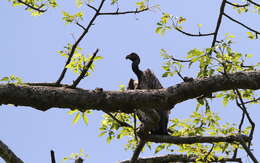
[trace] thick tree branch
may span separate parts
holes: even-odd
[[[212,143],[225,142],[230,143],[239,142],[241,141],[241,137],[244,141],[249,142],[251,139],[247,136],[243,135],[239,135],[221,136],[186,136],[188,137],[183,136],[179,137],[179,136],[155,135],[150,135],[147,139],[147,141],[158,143],[162,143],[181,144],[185,144],[204,143]]]
[[[229,78],[222,75],[216,75],[208,78],[196,79],[190,82],[183,82],[174,86],[172,86],[166,89],[150,90],[144,90],[112,91],[101,91],[77,89],[72,89],[64,87],[36,86],[7,84],[0,84],[0,104],[12,104],[16,106],[28,106],[44,111],[54,107],[63,108],[82,108],[82,112],[86,110],[85,108],[97,110],[102,110],[106,112],[115,112],[120,111],[128,113],[133,113],[135,108],[145,109],[150,108],[168,108],[187,100],[195,98],[208,93],[226,90],[230,90],[234,88],[245,89],[254,89],[252,90],[260,89],[260,71],[251,71],[249,72],[239,72],[231,74],[228,74]]]
[[[162,163],[179,162],[196,162],[199,157],[200,156],[193,155],[189,155],[189,156],[181,154],[180,155],[174,154],[169,154],[167,155],[154,157],[146,158],[140,158],[135,162],[138,163]],[[213,162],[242,162],[240,158],[218,158],[216,155],[214,158],[215,161],[210,161]],[[128,160],[126,161],[119,162],[122,163],[130,163],[130,161]]]
[[[9,149],[7,145],[5,145],[0,139],[0,157],[4,159],[6,163],[23,163],[23,161],[14,154],[16,153],[14,153]]]

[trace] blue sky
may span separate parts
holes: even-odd
[[[85,89],[94,89],[99,86],[107,90],[119,90],[118,85],[127,84],[129,79],[135,77],[130,68],[130,62],[125,60],[126,55],[134,51],[140,54],[142,60],[141,69],[151,68],[159,78],[164,87],[176,84],[181,81],[178,77],[168,78],[161,78],[163,61],[159,52],[162,47],[181,59],[191,48],[205,48],[211,45],[212,37],[194,38],[185,36],[175,31],[169,31],[163,37],[155,33],[156,23],[161,15],[157,12],[149,12],[136,15],[110,16],[98,17],[95,24],[80,45],[85,53],[92,53],[96,48],[100,49],[99,55],[105,58],[97,63],[95,72],[89,77],[83,80],[79,86]],[[20,107],[0,106],[0,126],[1,130],[0,139],[4,142],[22,159],[27,163],[43,163],[50,162],[50,149],[55,151],[57,163],[64,157],[83,148],[89,157],[86,162],[96,163],[105,162],[110,163],[131,158],[132,151],[125,151],[123,146],[126,140],[114,141],[107,145],[105,137],[98,138],[98,130],[102,113],[96,112],[90,116],[88,127],[81,120],[77,125],[72,125],[73,116],[67,114],[68,110],[54,108],[46,112],[42,112],[28,107]],[[13,8],[9,2],[2,0],[0,4],[0,17],[1,21],[0,40],[1,57],[0,62],[0,77],[15,75],[22,78],[26,82],[51,82],[56,81],[66,61],[56,52],[62,49],[68,42],[73,43],[73,37],[77,37],[80,31],[79,27],[72,25],[63,25],[61,11],[77,11],[73,1],[67,2],[60,2],[60,6],[56,9],[51,9],[45,14],[39,17],[33,17],[21,7]],[[212,32],[215,28],[220,2],[203,0],[191,1],[186,0],[178,1],[166,0],[162,1],[151,1],[151,5],[160,3],[163,10],[177,16],[188,18],[184,25],[184,30],[195,33],[198,31],[197,24],[203,24],[201,31],[203,33]],[[247,30],[225,19],[220,29],[219,39],[223,39],[226,32],[236,36],[234,47],[236,51],[251,53],[256,56],[249,62],[259,61],[259,40],[248,40],[246,34]],[[218,102],[211,102],[214,111],[218,112],[225,122],[238,122],[240,118],[240,111],[232,104],[224,107]],[[178,104],[172,112],[171,117],[186,118],[196,107],[194,100]],[[256,125],[256,131],[254,143],[255,155],[260,158],[260,140],[256,140],[260,135],[260,130],[258,126],[260,122],[259,117],[260,112],[256,105],[252,105],[249,110]],[[259,16],[251,14],[238,15],[227,6],[227,13],[238,19],[259,30]],[[134,2],[123,2],[119,4],[120,10],[134,9]],[[70,83],[77,77],[69,71],[63,82]],[[183,74],[195,77],[195,70],[188,70]],[[153,152],[148,150],[140,156],[152,156]],[[85,7],[85,14],[90,15],[94,13]],[[106,11],[116,10],[112,7],[105,7]]]

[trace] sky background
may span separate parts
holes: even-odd
[[[108,16],[98,17],[87,36],[80,44],[85,54],[93,53],[96,48],[100,49],[99,54],[105,58],[96,63],[96,71],[80,83],[79,87],[86,89],[94,89],[101,86],[104,90],[119,90],[119,85],[128,83],[129,78],[136,78],[131,69],[130,62],[125,60],[125,56],[133,51],[141,55],[141,69],[151,68],[165,87],[172,86],[182,81],[178,77],[168,78],[162,78],[163,69],[161,67],[164,61],[160,56],[160,49],[164,48],[177,58],[182,58],[190,50],[194,48],[206,48],[211,45],[212,37],[188,37],[175,31],[169,31],[163,37],[154,32],[161,13],[153,11],[149,11],[136,15]],[[0,139],[5,143],[26,163],[43,163],[50,162],[50,150],[54,149],[57,162],[61,162],[62,158],[83,149],[90,156],[85,162],[96,163],[105,162],[110,163],[131,158],[132,152],[124,150],[125,140],[113,141],[107,145],[105,137],[98,137],[100,122],[103,113],[96,111],[89,118],[89,123],[87,127],[81,119],[76,125],[72,125],[73,116],[66,114],[70,110],[56,108],[43,112],[27,107],[13,107],[2,105],[0,109],[0,126],[1,130]],[[73,43],[81,31],[77,26],[63,24],[61,11],[68,11],[72,13],[78,11],[73,0],[58,2],[61,6],[56,9],[50,9],[40,17],[33,17],[21,7],[14,8],[7,0],[0,0],[0,18],[1,22],[0,39],[0,77],[14,75],[22,78],[24,82],[55,82],[63,69],[65,59],[56,52],[62,49],[68,42]],[[184,24],[184,30],[194,33],[198,32],[197,24],[202,24],[201,33],[213,32],[218,16],[220,1],[199,0],[195,1],[184,0],[180,1],[164,0],[158,1],[154,0],[149,4],[153,5],[160,4],[162,10],[177,16],[183,16],[188,20]],[[249,63],[259,62],[259,40],[249,40],[246,35],[247,30],[236,24],[224,18],[221,26],[218,40],[223,39],[226,32],[235,35],[233,50],[241,52],[254,54],[254,58]],[[221,115],[224,122],[239,122],[241,114],[238,108],[233,103],[224,108],[219,101],[211,101],[212,109]],[[251,105],[249,110],[256,125],[254,144],[254,155],[260,159],[260,139],[259,117],[260,111],[257,105]],[[176,105],[170,117],[186,118],[196,108],[195,99]],[[260,30],[259,21],[259,16],[251,13],[240,15],[231,10],[231,6],[226,6],[226,12],[250,26]],[[119,3],[120,10],[135,10],[135,2],[131,1],[123,1]],[[63,82],[69,84],[75,79],[76,75],[68,71]],[[93,11],[87,8],[83,8],[87,16],[83,24],[87,24],[89,16],[93,15]],[[195,77],[196,69],[187,70],[183,75]],[[106,1],[104,11],[114,11],[117,9],[109,5]],[[153,156],[153,152],[148,150],[140,156]],[[243,153],[244,162],[250,162]]]

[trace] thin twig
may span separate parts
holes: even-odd
[[[226,1],[226,3],[232,6],[236,7],[241,8],[249,6],[249,4],[247,3],[242,5],[231,3],[233,2]]]
[[[116,15],[131,14],[135,14],[140,13],[146,11],[150,10],[148,9],[150,8],[146,8],[142,10],[137,10],[137,9],[134,11],[127,11],[119,12],[118,10],[115,12],[102,12],[98,14],[100,15]]]
[[[251,31],[257,34],[260,34],[260,32],[253,29],[238,21],[228,15],[224,13],[222,14],[232,21],[237,23],[238,24]]]
[[[119,124],[121,125],[119,126],[126,127],[133,128],[131,125],[125,122],[118,120],[115,116],[108,112],[104,112],[107,114],[114,120]]]
[[[194,34],[186,32],[176,27],[175,29],[180,32],[188,36],[197,37],[210,36],[216,34],[214,33],[208,33],[204,34],[198,33],[200,34]]]
[[[134,119],[134,129],[133,127],[135,139],[137,142],[138,143],[137,129],[137,119],[136,110],[133,115]]]
[[[238,129],[240,130],[238,132],[240,135],[242,128],[245,118],[245,112],[243,112],[242,115]],[[233,154],[233,158],[236,158],[238,150],[238,148],[236,148]],[[236,97],[236,102],[238,105],[238,100]]]
[[[249,136],[251,140],[248,144],[248,146],[250,146],[253,136],[255,125],[255,124],[251,118],[249,114],[245,105],[244,104],[243,99],[241,95],[241,94],[237,88],[234,90],[235,94],[237,94],[240,101],[241,105],[238,105],[240,109],[244,112],[248,120],[251,125],[252,128],[251,129]]]
[[[244,102],[244,104],[249,104],[247,103],[255,102],[260,100],[260,96],[259,98],[252,100]],[[240,103],[240,105],[241,105],[241,104]]]
[[[55,154],[53,150],[51,150],[51,163],[56,163],[55,156]]]
[[[179,70],[176,70],[178,76],[184,81],[185,80],[183,76],[181,74]]]
[[[59,78],[56,82],[57,85],[61,84],[60,83],[63,79],[67,70],[66,66],[69,64],[74,54],[77,47],[81,41],[88,32],[90,28],[93,24],[95,20],[99,14],[100,11],[105,1],[106,0],[102,0],[96,12],[88,24],[86,28],[78,39],[74,44],[71,49],[71,53],[70,51],[69,56],[62,72]]]
[[[86,5],[92,9],[97,12],[99,10],[93,6],[89,4]]]
[[[87,65],[85,66],[84,67],[84,68],[81,73],[75,81],[73,81],[73,84],[69,87],[71,88],[75,88],[79,83],[85,76],[89,69],[93,63],[94,59],[96,56],[99,50],[100,49],[97,49],[92,56],[89,61]]]
[[[185,60],[177,59],[173,57],[170,58],[174,61],[181,62],[191,62],[191,60]]]
[[[246,0],[256,6],[260,7],[260,4],[257,3],[251,0]]]
[[[42,13],[46,11],[47,11],[47,9],[43,10],[41,8],[45,5],[42,5],[38,8],[35,7],[29,4],[28,4],[25,2],[21,0],[17,0],[18,2],[23,4],[28,7],[34,10]]]
[[[84,30],[86,30],[86,28],[84,26],[77,22],[76,25],[77,25]]]
[[[207,154],[204,158],[204,161],[206,161],[208,157],[213,150],[215,146],[215,144],[212,144],[212,146],[208,153]]]

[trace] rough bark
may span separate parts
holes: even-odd
[[[260,89],[260,71],[251,71],[249,72],[238,72],[233,74],[229,74],[228,77],[222,75],[218,75],[207,78],[199,79],[195,79],[190,82],[183,82],[174,86],[169,87],[166,89],[153,90],[115,91],[89,90],[77,89],[72,89],[64,87],[42,86],[19,85],[9,84],[0,84],[0,104],[13,104],[16,106],[28,106],[44,111],[54,107],[61,108],[80,108],[83,110],[90,109],[97,110],[101,110],[109,112],[115,112],[120,111],[128,113],[133,112],[133,108],[141,108],[145,109],[150,108],[168,108],[187,100],[195,98],[208,93],[233,89],[233,88],[246,89],[251,89],[255,90]]]
[[[6,163],[23,163],[23,161],[15,155],[15,153],[9,149],[7,145],[5,145],[0,139],[0,157],[4,159]]]
[[[243,135],[239,135],[221,136],[186,136],[188,137],[182,136],[173,136],[159,135],[161,136],[155,135],[150,135],[147,139],[147,141],[149,141],[157,143],[161,143],[180,144],[184,144],[203,143],[212,143],[225,142],[230,143],[234,142],[238,142],[242,141],[239,139],[245,140],[243,141],[249,142],[250,140],[251,139],[247,136]]]
[[[145,158],[139,158],[136,163],[164,163],[181,162],[196,162],[198,158],[198,156],[194,155],[188,155],[190,156],[179,154],[181,155],[171,154],[167,154],[169,155],[155,157]],[[219,158],[216,156],[213,158],[215,159],[210,162],[242,162],[240,158]],[[119,162],[122,163],[130,163],[130,161],[128,159],[127,161]]]

